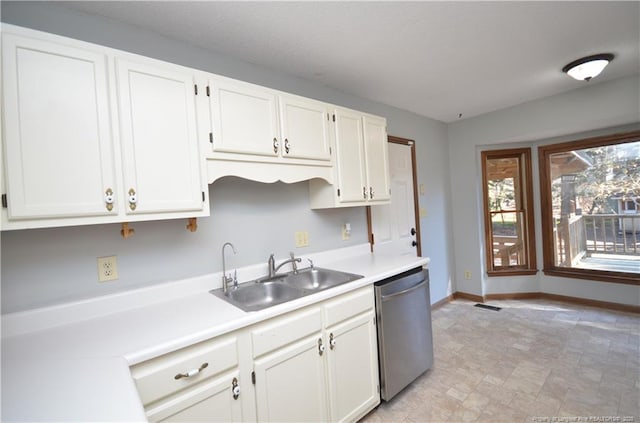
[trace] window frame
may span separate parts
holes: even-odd
[[[555,266],[555,253],[553,237],[553,219],[550,168],[550,158],[551,154],[589,148],[621,144],[629,142],[636,142],[640,140],[640,131],[633,131],[589,138],[553,144],[543,145],[538,147],[541,211],[543,263],[543,271],[545,275],[587,280],[591,281],[640,285],[640,274],[634,273]]]
[[[537,267],[533,194],[532,167],[532,159],[531,148],[518,148],[494,150],[486,150],[481,152],[483,205],[485,248],[485,257],[488,276],[515,276],[534,275],[538,272]],[[527,266],[514,267],[508,266],[497,270],[493,260],[493,249],[492,222],[489,202],[488,179],[486,163],[489,159],[516,158],[520,161],[520,167],[525,180],[519,183],[522,197],[526,203],[524,209],[525,213],[527,253]]]

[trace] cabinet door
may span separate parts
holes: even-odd
[[[213,151],[275,157],[279,155],[281,144],[279,135],[276,102],[276,96],[272,91],[251,85],[226,81],[221,82],[211,81],[212,87],[211,107],[213,131]]]
[[[331,417],[331,421],[337,422],[357,420],[379,403],[377,349],[376,332],[373,312],[369,312],[327,329],[329,346],[327,350]]]
[[[366,176],[370,202],[385,201],[390,199],[390,191],[388,153],[388,142],[386,130],[386,120],[382,118],[368,116],[363,117],[364,133],[364,140],[366,163]]]
[[[329,124],[326,104],[304,98],[286,95],[279,95],[282,142],[282,157],[289,158],[309,159],[326,161],[328,166],[330,159],[330,147]]]
[[[256,394],[257,416],[259,422],[296,422],[311,421],[316,422],[327,421],[327,406],[324,357],[320,355],[319,343],[322,339],[319,331],[317,336],[310,337],[254,361],[254,369],[256,376]]]
[[[63,46],[53,43],[2,33],[2,69],[3,77],[5,162],[9,219],[65,217],[117,214],[116,208],[109,210],[105,201],[105,191],[116,189],[114,175],[112,137],[107,86],[107,67],[105,54]]]
[[[364,161],[362,114],[340,109],[335,111],[336,123],[335,122],[336,146],[336,163],[338,174],[338,188],[340,192],[338,199],[340,203],[361,202],[365,201],[368,196],[366,189]]]
[[[178,67],[174,68],[169,65],[162,67],[155,64],[135,63],[117,58],[117,68],[123,167],[126,208],[127,213],[194,211],[203,209],[202,186],[195,106],[194,79],[192,75]],[[135,196],[136,201],[131,201],[130,195]]]
[[[242,391],[236,399],[233,395],[233,382],[239,380],[238,372],[236,371],[231,374],[203,384],[194,389],[188,391],[181,395],[146,409],[147,418],[151,422],[242,422],[242,409],[241,405]]]

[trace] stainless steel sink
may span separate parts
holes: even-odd
[[[362,277],[363,276],[328,269],[318,268],[309,268],[298,272],[297,274],[292,273],[287,275],[285,279],[285,282],[295,287],[303,289],[306,291],[319,291],[353,281]]]
[[[226,295],[221,288],[209,292],[227,301],[233,305],[245,311],[255,311],[286,302],[349,282],[356,280],[364,276],[321,268],[308,268],[295,273],[279,274],[267,279],[262,278],[257,280],[241,284],[234,288],[229,288]]]
[[[244,284],[240,284],[237,288],[230,288],[226,294],[221,289],[210,291],[215,295],[226,300],[245,311],[255,311],[263,309],[267,307],[283,303],[304,296],[304,291],[278,281],[272,281],[270,282],[249,282]]]

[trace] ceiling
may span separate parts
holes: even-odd
[[[334,88],[344,92],[446,122],[451,122],[582,87],[640,73],[640,2],[362,2],[96,2],[64,2],[65,7],[118,20],[225,55]],[[575,81],[560,71],[564,65],[578,58],[604,52],[612,52],[617,56],[601,75],[589,82]]]

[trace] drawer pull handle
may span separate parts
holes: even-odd
[[[334,334],[332,333],[330,333],[330,338],[329,343],[331,351],[332,350],[336,347],[336,340],[334,338]]]
[[[199,368],[195,369],[193,369],[185,373],[180,373],[176,375],[175,374],[174,380],[178,380],[182,378],[189,378],[194,376],[198,374],[204,369],[208,367],[208,363],[204,362]]]
[[[325,350],[325,346],[323,345],[322,338],[319,338],[318,341],[318,352],[320,356],[322,356]]]

